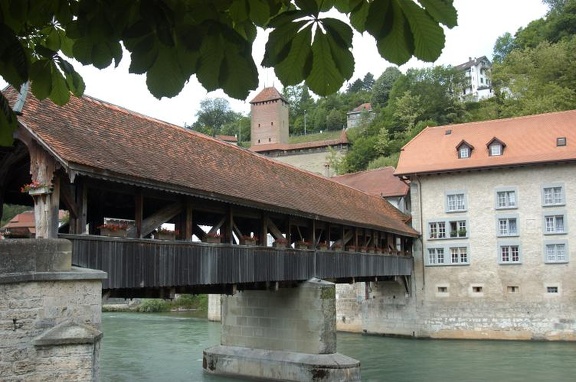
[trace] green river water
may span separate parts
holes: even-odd
[[[558,382],[576,382],[576,343],[544,342],[439,340],[421,340],[393,338],[344,333],[338,333],[338,352],[361,361],[362,380],[368,382],[390,381],[397,382],[440,382],[451,381],[474,382],[530,382],[535,381]],[[243,380],[215,376],[204,373],[202,369],[202,350],[220,342],[220,324],[183,314],[103,313],[104,336],[101,349],[101,378],[102,382],[115,381],[221,382]]]

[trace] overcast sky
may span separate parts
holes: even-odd
[[[252,92],[246,100],[232,100],[220,91],[207,93],[193,77],[176,98],[158,100],[150,95],[146,87],[144,76],[128,74],[129,58],[127,54],[117,69],[98,70],[91,67],[82,67],[79,63],[76,67],[86,82],[86,94],[146,115],[178,125],[190,124],[195,121],[200,101],[206,98],[224,97],[228,99],[233,110],[245,114],[249,112],[249,101],[265,86],[276,86],[280,91],[282,87],[275,78],[272,69],[260,68],[260,87]],[[514,34],[519,27],[526,26],[529,22],[545,15],[547,8],[540,0],[455,0],[454,4],[458,12],[458,26],[452,29],[446,29],[446,44],[442,54],[435,64],[442,65],[456,65],[466,62],[468,58],[486,56],[491,60],[493,46],[497,37],[507,32]],[[385,68],[391,65],[378,55],[373,37],[356,35],[353,42],[356,67],[352,80],[363,77],[368,71],[378,78]],[[263,56],[264,37],[259,37],[254,47],[255,62],[259,64]],[[399,68],[403,71],[412,67],[425,67],[433,64],[412,60]]]

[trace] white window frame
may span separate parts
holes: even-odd
[[[442,219],[432,220],[427,222],[427,240],[435,240],[458,239],[468,238],[469,231],[468,222],[468,218],[463,218],[459,219]],[[456,235],[452,236],[452,231],[456,231]],[[452,230],[453,226],[457,229]]]
[[[440,265],[447,265],[446,263],[446,259],[445,248],[443,247],[429,247],[428,250],[427,265],[431,265],[435,266]]]
[[[465,159],[470,158],[470,151],[471,153],[470,147],[466,145],[462,145],[459,149],[459,159]]]
[[[425,266],[461,266],[470,264],[470,254],[468,245],[451,245],[439,246],[436,245],[427,247],[426,251]],[[442,254],[442,262],[439,262],[438,254]]]
[[[519,223],[518,215],[514,214],[515,215],[500,215],[496,216],[496,235],[499,237],[514,237],[519,236]],[[512,230],[514,225],[515,230]]]
[[[499,242],[497,247],[498,263],[502,265],[513,264],[522,264],[522,251],[521,246],[519,242]],[[506,260],[503,256],[506,249],[508,258]]]
[[[449,260],[452,265],[469,265],[469,251],[467,246],[450,246],[449,249]]]
[[[543,217],[543,233],[546,235],[562,235],[568,233],[567,220],[565,211],[546,211]]]
[[[549,264],[563,264],[569,262],[569,255],[568,240],[559,240],[557,241],[545,241],[543,247],[544,263]]]
[[[553,206],[560,206],[565,205],[565,189],[564,184],[558,183],[553,184],[547,184],[542,186],[542,204],[544,207]]]
[[[518,193],[517,189],[513,188],[499,188],[495,190],[495,209],[501,210],[508,209],[518,209]]]
[[[490,156],[501,156],[503,151],[502,148],[502,144],[497,142],[490,144],[489,147],[489,152]]]
[[[463,219],[461,220],[451,220],[446,223],[448,223],[447,225],[450,230],[448,236],[450,239],[459,238],[464,238],[468,237],[467,220]],[[453,237],[452,233],[454,232],[456,233]],[[455,227],[455,230],[451,229]]]
[[[446,222],[441,220],[437,221],[434,221],[428,222],[428,238],[431,239],[445,239],[446,237]]]
[[[451,192],[446,192],[445,197],[445,211],[448,213],[467,212],[467,197],[466,192],[462,191],[449,191]],[[461,196],[462,200],[455,200],[455,203],[451,203],[451,198],[457,197],[456,198]],[[452,204],[455,207],[463,207],[459,208],[451,209]]]

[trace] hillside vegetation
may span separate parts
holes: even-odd
[[[572,109],[576,107],[576,34],[576,0],[547,0],[549,11],[545,17],[534,21],[514,34],[506,33],[495,40],[491,75],[494,97],[474,103],[462,95],[466,81],[464,73],[448,65],[422,69],[408,69],[404,74],[396,67],[388,67],[377,79],[370,73],[350,83],[345,91],[319,98],[313,97],[305,84],[283,88],[283,95],[290,103],[290,122],[291,144],[326,139],[328,133],[339,134],[346,125],[346,113],[364,103],[371,103],[375,115],[373,119],[366,117],[359,127],[348,130],[348,136],[351,146],[345,157],[332,165],[340,173],[357,171],[389,165],[396,166],[401,147],[427,126],[433,126],[527,115]],[[200,118],[209,114],[199,111],[199,122],[192,128],[212,134],[216,131],[220,134],[240,135],[242,141],[249,141],[250,117],[231,114],[228,121],[218,124],[219,128],[214,130],[215,124]]]

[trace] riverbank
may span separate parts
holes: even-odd
[[[178,295],[172,300],[152,299],[107,299],[102,301],[102,312],[137,312],[150,313],[173,312],[188,312],[192,311],[200,313],[204,311],[207,316],[208,306],[208,295],[189,295],[184,294]]]

